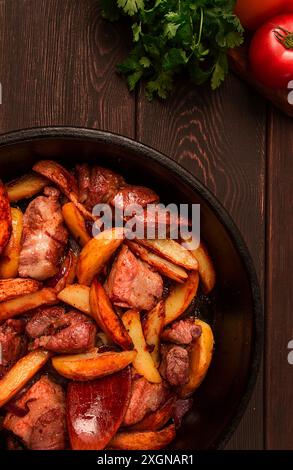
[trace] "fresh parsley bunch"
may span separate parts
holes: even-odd
[[[165,99],[173,87],[174,76],[181,72],[188,73],[194,84],[201,84],[210,79],[212,89],[216,89],[223,81],[228,71],[227,50],[241,44],[243,40],[243,29],[238,18],[233,13],[236,0],[102,0],[103,16],[113,22],[124,16],[129,17],[133,35],[134,46],[128,57],[118,66],[118,70],[127,78],[129,89],[133,90],[141,79],[146,79],[146,93],[150,100],[155,96]]]

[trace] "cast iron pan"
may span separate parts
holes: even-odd
[[[109,167],[123,174],[129,182],[150,186],[160,194],[162,200],[167,203],[201,203],[201,233],[206,241],[217,270],[217,287],[209,303],[205,302],[202,311],[203,317],[211,323],[214,331],[216,346],[212,365],[204,382],[196,394],[193,409],[187,417],[171,449],[193,450],[222,448],[235,430],[247,405],[255,383],[262,350],[263,318],[259,286],[251,258],[240,234],[230,217],[213,195],[193,176],[169,158],[139,143],[117,135],[88,129],[55,127],[24,130],[1,136],[0,145],[1,178],[5,181],[16,177],[29,170],[37,159],[55,159],[70,167],[76,162],[86,161]]]

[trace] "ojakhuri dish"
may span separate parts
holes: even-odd
[[[88,164],[90,168],[97,166],[106,168],[123,177],[127,184],[149,188],[158,195],[163,203],[200,204],[201,222],[201,234],[216,272],[216,285],[207,296],[204,292],[202,279],[200,277],[197,293],[186,313],[209,324],[213,333],[215,345],[209,370],[201,384],[192,395],[193,400],[179,427],[176,423],[176,436],[167,447],[176,450],[191,450],[223,447],[236,428],[247,404],[255,383],[262,350],[263,320],[259,288],[253,264],[239,231],[229,215],[217,200],[198,179],[166,156],[150,148],[121,136],[94,130],[62,127],[58,128],[41,128],[17,131],[0,137],[1,180],[7,185],[11,180],[22,178],[40,160],[56,160],[71,172],[75,165]],[[182,269],[188,272],[192,271],[171,261],[171,266],[165,262],[169,260],[143,243],[133,245],[123,242],[135,257],[148,265],[164,279],[163,301],[172,286],[181,286]],[[60,279],[59,289],[61,288],[66,268],[64,254],[58,262],[63,268],[49,280],[41,281],[31,278],[25,292],[36,297],[45,295],[48,302],[52,299],[52,290]],[[45,363],[17,394],[18,398],[43,375],[59,385],[66,394],[70,380],[62,375],[53,368],[52,359],[37,357],[36,363],[44,359]],[[74,282],[66,286],[65,295],[70,294],[74,309],[90,318],[90,306],[87,293],[91,285],[80,285],[76,275]],[[64,215],[62,210],[62,223],[70,234],[68,246],[75,256],[89,240],[89,234],[79,230],[75,237],[65,223],[66,211]],[[15,438],[12,432],[4,429],[2,423],[8,405],[3,405],[0,412],[0,449],[7,448],[7,439],[12,436],[18,447],[25,448],[21,439]],[[100,328],[97,335],[96,347],[104,348],[98,352],[127,352],[112,344],[104,346],[105,335]],[[30,201],[44,194],[45,185],[33,197],[9,204],[14,209],[20,209],[22,218]],[[76,380],[70,382],[83,384],[84,397],[92,397],[92,389],[86,386],[99,378],[86,381]],[[88,231],[92,222],[88,221],[83,202],[77,214],[82,213]],[[60,190],[59,202],[62,206],[73,201]],[[98,276],[105,291],[105,281],[109,274],[102,269]],[[120,245],[107,263],[110,268],[122,247]],[[114,311],[120,315],[130,309],[114,305]],[[166,268],[177,279],[171,279],[158,271]],[[10,404],[16,414],[24,414],[26,410],[16,410],[12,398]],[[70,311],[70,306],[64,301],[58,299],[59,305]],[[20,363],[19,372],[26,371],[26,363]],[[72,355],[65,353],[51,354],[55,357]],[[168,427],[176,421],[174,417],[163,427]],[[25,313],[13,318],[17,320],[27,317]],[[10,299],[13,305],[18,309],[15,297]],[[33,179],[30,184],[31,190],[36,191]],[[73,211],[70,203],[67,207],[67,214]],[[73,243],[81,232],[80,241]],[[144,312],[140,312],[140,319],[144,320]],[[139,379],[140,374],[136,373],[133,379]],[[68,216],[66,220],[74,220],[74,216]],[[148,257],[148,264],[143,258],[147,253]],[[114,373],[104,377],[113,379]],[[90,277],[90,270],[83,274]],[[59,185],[49,183],[56,189]],[[127,429],[120,426],[119,432]],[[114,388],[109,386],[107,394]],[[46,354],[45,348],[41,347],[42,352]],[[115,374],[122,373],[126,368]]]
[[[171,226],[180,224],[179,216],[166,215],[159,204],[159,195],[151,188],[127,183],[121,175],[101,166],[82,163],[69,170],[52,160],[41,160],[34,165],[31,172],[0,186],[1,227],[0,241],[0,339],[2,358],[0,369],[0,401],[3,434],[9,449],[25,448],[34,450],[87,449],[158,449],[167,447],[174,439],[184,417],[192,407],[192,396],[204,379],[211,363],[214,349],[214,337],[210,325],[196,314],[192,307],[200,290],[208,295],[216,284],[215,268],[203,240],[192,250],[187,250],[180,241],[172,239]],[[142,214],[132,214],[142,226],[152,225],[155,235],[163,219],[168,228],[166,238],[128,238],[125,226],[101,228],[99,235],[93,236],[94,208],[99,204],[107,204],[113,210],[118,207],[125,213],[132,203],[142,208]],[[154,211],[146,212],[151,203]]]

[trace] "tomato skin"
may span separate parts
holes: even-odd
[[[288,31],[293,32],[293,14],[287,14],[285,15],[280,15],[274,18],[261,27],[255,34],[251,42],[249,54],[251,72],[253,77],[265,86],[276,89],[287,89],[289,81],[293,80],[293,48],[288,49],[276,38],[274,32],[276,28],[281,27]]]
[[[236,15],[239,17],[241,22],[244,27],[248,29],[255,30],[260,26],[266,22],[271,18],[277,15],[287,11],[293,11],[292,0],[238,0],[236,4],[235,11]]]

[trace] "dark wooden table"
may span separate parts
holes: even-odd
[[[219,91],[212,93],[208,87],[199,89],[182,82],[168,103],[147,102],[142,89],[130,96],[123,81],[115,74],[115,66],[126,54],[128,46],[124,32],[102,21],[96,0],[0,0],[0,79],[3,95],[0,107],[0,133],[33,126],[54,125],[83,126],[117,132],[141,141],[163,152],[178,161],[207,185],[225,206],[241,230],[253,257],[261,285],[265,304],[266,335],[264,361],[253,396],[240,425],[227,447],[231,449],[293,449],[293,368],[287,361],[287,343],[293,338],[292,287],[293,257],[293,220],[292,216],[293,188],[293,121],[274,109],[245,84],[232,74]]]

